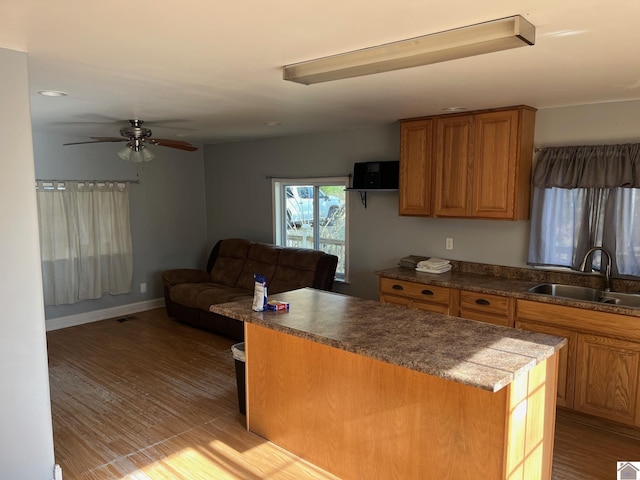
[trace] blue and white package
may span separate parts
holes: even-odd
[[[260,312],[265,310],[267,303],[267,292],[266,277],[261,274],[254,274],[254,279],[255,283],[254,294],[252,309],[253,311]]]

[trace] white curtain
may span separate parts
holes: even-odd
[[[105,294],[131,293],[133,265],[129,212],[129,189],[126,183],[102,182],[38,182],[37,191],[44,297],[46,305],[70,304],[89,299],[99,298]]]

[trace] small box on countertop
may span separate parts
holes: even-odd
[[[270,311],[288,311],[289,309],[289,303],[280,301],[279,301],[272,300],[267,302],[266,309]]]

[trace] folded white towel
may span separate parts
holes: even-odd
[[[438,274],[444,273],[450,271],[452,267],[453,266],[449,264],[447,265],[446,265],[441,268],[436,268],[416,267],[415,271],[427,273]]]
[[[434,269],[446,267],[446,266],[450,265],[450,261],[448,260],[437,258],[432,258],[418,262],[417,267]]]

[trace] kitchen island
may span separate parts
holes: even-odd
[[[272,298],[290,303],[290,312],[251,312],[251,300],[211,306],[214,312],[245,322],[247,397],[247,429],[343,478],[500,479],[550,479],[555,417],[555,397],[558,350],[566,343],[566,339],[437,314],[389,306],[366,300],[307,288],[277,295]]]

